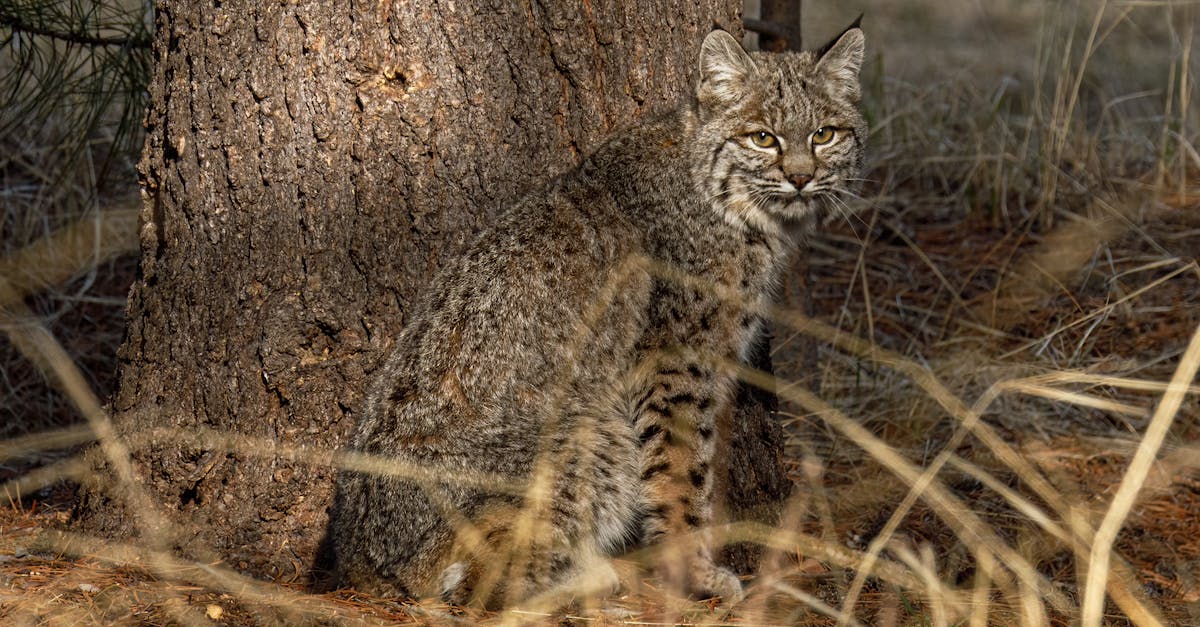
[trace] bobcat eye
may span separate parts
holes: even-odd
[[[833,140],[836,134],[836,130],[832,127],[821,127],[814,132],[811,137],[811,143],[814,145],[822,145],[827,144]]]
[[[749,136],[753,144],[761,148],[770,148],[775,147],[778,143],[777,137],[765,131],[758,131],[749,134]]]

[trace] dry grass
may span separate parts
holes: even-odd
[[[785,305],[775,312],[777,381],[740,371],[750,383],[777,383],[789,429],[788,456],[798,488],[778,529],[738,524],[713,530],[719,538],[759,541],[774,548],[744,600],[733,608],[675,600],[631,562],[618,567],[627,593],[570,621],[601,624],[1193,624],[1200,620],[1200,313],[1200,113],[1194,84],[1200,69],[1193,45],[1200,7],[1188,2],[896,3],[860,1],[876,58],[866,79],[873,127],[871,160],[858,217],[813,241],[805,278],[790,285]],[[366,598],[351,591],[314,595],[290,586],[253,581],[220,565],[187,562],[147,547],[120,546],[63,532],[70,495],[61,478],[85,479],[74,456],[43,457],[41,472],[28,460],[105,433],[105,417],[90,389],[106,394],[112,380],[87,375],[87,355],[112,356],[116,342],[81,347],[70,338],[119,335],[119,318],[71,318],[96,292],[86,285],[129,279],[124,266],[88,262],[121,247],[104,239],[66,245],[68,271],[40,282],[72,288],[6,281],[0,303],[32,303],[34,331],[4,327],[17,340],[4,347],[5,437],[62,426],[77,410],[25,380],[31,374],[76,386],[69,402],[86,413],[91,427],[0,441],[0,480],[25,495],[0,512],[0,621],[40,623],[551,622],[564,616],[532,609],[493,615],[442,606]],[[5,164],[4,261],[84,213],[61,192],[49,199],[35,157],[53,153],[24,143]],[[806,3],[807,32],[835,32],[853,10],[841,3]],[[226,445],[265,454],[368,465],[377,462],[231,440]],[[135,442],[109,442],[114,462]],[[34,296],[4,301],[5,288]],[[818,366],[804,361],[815,341]],[[642,564],[656,557],[645,553],[628,557]]]

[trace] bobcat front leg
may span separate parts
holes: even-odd
[[[642,496],[646,513],[644,535],[647,544],[664,544],[664,551],[658,568],[669,584],[701,597],[716,595],[729,602],[741,599],[741,584],[734,574],[714,564],[706,528],[712,517],[713,467],[712,461],[717,434],[716,416],[730,401],[733,378],[715,372],[697,360],[681,356],[659,360],[640,401],[635,426],[641,446],[641,474]]]

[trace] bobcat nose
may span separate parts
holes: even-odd
[[[804,173],[798,173],[788,176],[788,180],[799,190],[802,190],[813,178],[812,174]]]

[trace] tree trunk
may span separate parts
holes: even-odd
[[[127,337],[120,354],[120,384],[111,406],[118,429],[132,445],[139,478],[174,529],[176,547],[196,559],[219,558],[235,568],[274,579],[300,579],[311,566],[326,523],[334,471],[327,456],[342,445],[362,404],[365,385],[390,348],[421,285],[503,206],[554,174],[568,170],[617,126],[676,102],[694,88],[698,44],[714,24],[739,33],[738,0],[593,0],[336,4],[311,1],[280,3],[161,1],[157,9],[156,63],[141,172],[147,199],[141,215],[141,275],[129,296]],[[97,491],[84,491],[79,511],[88,529],[118,536],[135,533],[139,515]],[[777,456],[743,461],[768,488],[784,480]],[[769,412],[748,413],[747,433],[779,430]],[[741,486],[733,479],[728,489],[762,501],[761,486]]]
[[[801,28],[802,0],[761,0],[761,18],[770,28],[759,35],[759,46],[761,50],[775,52],[789,50],[798,51],[802,49],[802,33]]]

